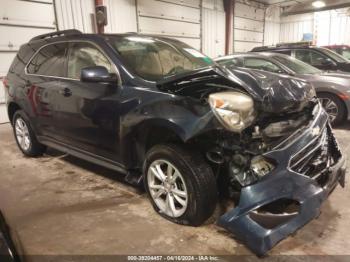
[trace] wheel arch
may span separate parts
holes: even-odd
[[[23,109],[15,102],[10,102],[7,109],[8,111],[8,117],[11,124],[13,123],[13,119],[14,115],[16,112],[17,111]]]
[[[349,109],[349,107],[345,102],[340,96],[338,92],[333,92],[328,89],[323,89],[321,88],[320,90],[316,90],[316,93],[318,97],[320,94],[324,94],[328,95],[326,94],[332,95],[337,97],[345,109],[345,115],[343,120],[348,118],[349,114],[350,107]]]
[[[126,150],[123,150],[126,154],[128,156],[126,160],[127,166],[132,166],[132,163],[137,163],[137,168],[142,168],[144,158],[147,152],[155,145],[165,143],[182,144],[186,144],[185,136],[185,132],[180,125],[165,119],[150,119],[152,120],[146,121],[133,128],[134,131],[128,135],[129,139],[126,139],[123,148]],[[136,152],[136,154],[131,154],[131,152]]]

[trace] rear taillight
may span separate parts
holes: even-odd
[[[350,98],[350,96],[345,94],[338,94],[339,97],[343,100],[349,100]]]
[[[5,88],[9,88],[8,81],[9,80],[5,77],[2,77],[2,81]]]

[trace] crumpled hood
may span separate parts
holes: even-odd
[[[299,111],[303,109],[315,96],[314,88],[304,80],[293,77],[287,76],[256,70],[237,68],[232,68],[228,69],[220,67],[209,67],[209,68],[198,70],[183,74],[179,74],[162,80],[157,83],[158,88],[163,91],[167,91],[178,95],[189,96],[200,98],[211,93],[217,92],[221,92],[240,89],[251,95],[255,101],[258,108],[263,111],[277,113]]]
[[[271,112],[298,111],[302,110],[305,106],[309,105],[310,101],[316,96],[315,91],[312,85],[306,81],[302,79],[289,76],[272,73],[259,70],[245,69],[231,69],[231,72],[247,83],[250,83],[250,88],[253,88],[258,94],[258,98],[262,103],[264,111]]]

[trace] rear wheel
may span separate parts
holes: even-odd
[[[210,167],[202,158],[198,152],[191,151],[176,145],[157,145],[148,152],[144,165],[145,185],[147,192],[155,210],[162,216],[171,221],[176,223],[197,226],[203,223],[213,214],[217,201],[217,191],[216,180]]]
[[[19,110],[15,112],[13,119],[13,127],[15,139],[19,148],[25,155],[33,157],[41,155],[45,152],[46,148],[46,147],[38,142],[34,133],[29,123],[29,121],[25,114],[22,110]]]
[[[336,125],[341,123],[344,119],[346,114],[346,109],[343,103],[340,99],[340,98],[333,94],[327,93],[321,93],[317,95],[322,105],[328,114],[330,118],[332,124]]]

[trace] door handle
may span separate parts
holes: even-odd
[[[72,93],[70,89],[69,88],[66,88],[59,90],[59,94],[64,95],[62,96],[68,97],[72,95]]]

